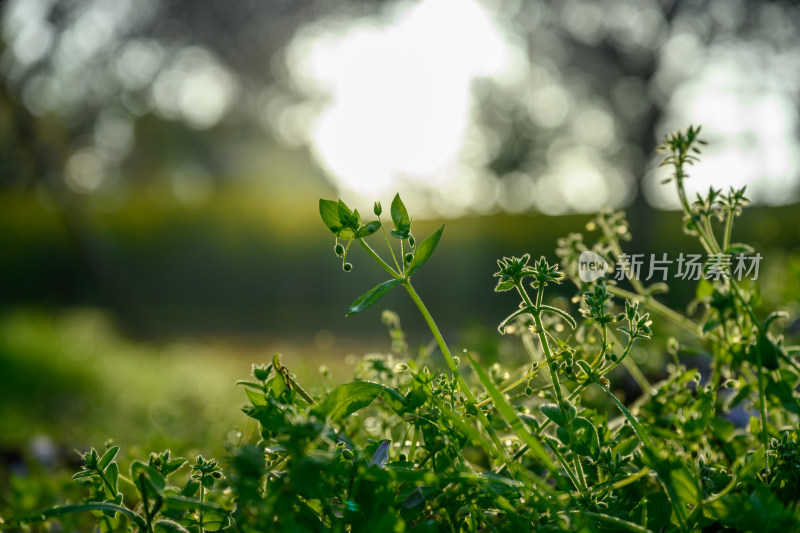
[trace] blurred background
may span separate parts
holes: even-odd
[[[318,366],[328,365],[334,383],[350,374],[354,354],[390,350],[390,340],[379,317],[384,307],[398,311],[413,348],[430,341],[419,316],[399,290],[362,315],[344,319],[353,298],[384,279],[379,269],[357,250],[351,258],[355,271],[345,275],[317,211],[318,198],[340,198],[367,214],[377,199],[387,207],[395,192],[401,192],[421,239],[443,221],[447,224],[442,244],[414,283],[451,341],[497,359],[513,355],[498,342],[494,327],[517,303],[512,296],[492,294],[495,258],[513,254],[545,254],[553,261],[556,238],[581,230],[594,212],[607,207],[627,210],[634,237],[629,252],[698,252],[692,239],[682,234],[673,186],[662,185],[655,148],[666,133],[700,123],[709,146],[687,184],[691,192],[745,185],[753,204],[735,229],[735,240],[752,243],[765,256],[760,269],[766,300],[789,301],[796,321],[800,279],[800,8],[792,1],[568,0],[265,1],[163,0],[7,0],[0,7],[0,446],[13,459],[20,449],[55,451],[59,446],[100,445],[108,437],[143,446],[208,447],[219,452],[242,399],[232,382],[279,350],[290,369],[313,386],[325,379]],[[679,284],[665,298],[672,306],[686,306],[693,287]]]

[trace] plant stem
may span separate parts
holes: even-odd
[[[205,533],[204,524],[204,510],[201,506],[199,513],[199,517],[200,533]],[[200,492],[200,500],[201,504],[204,503],[204,496],[205,490],[203,484],[203,480],[201,477]]]
[[[587,490],[587,484],[584,471],[581,464],[580,459],[577,454],[573,454],[573,464],[574,464],[577,477],[581,484],[583,492]]]
[[[641,389],[643,394],[650,395],[651,391],[651,387],[649,382],[634,361],[627,359],[624,362],[624,366],[634,380]]]
[[[605,391],[611,398],[625,417],[630,422],[633,429],[643,446],[651,451],[655,451],[654,443],[650,438],[645,429],[638,421],[635,417],[620,401],[610,390],[607,386],[597,383],[599,387]]]
[[[553,453],[558,461],[564,469],[576,490],[580,492],[586,489],[586,487],[581,485],[576,474],[569,465],[569,464],[564,458],[558,450],[557,445],[552,442],[550,438],[545,438],[543,440]]]
[[[624,361],[633,346],[633,341],[631,339],[620,357],[608,367],[601,371],[597,376],[597,378],[604,376],[613,370]],[[586,380],[573,390],[570,394],[567,400],[568,402],[573,400],[587,387],[594,382]],[[540,434],[551,422],[551,421],[548,417],[539,427],[538,433]]]
[[[395,255],[394,251],[388,238],[388,234],[386,232],[385,228],[381,222],[381,229],[385,239],[388,248],[389,248],[392,258],[397,269],[399,271],[401,270],[400,266]],[[378,217],[378,218],[380,222],[380,217]]]
[[[733,209],[728,209],[727,216],[725,222],[725,228],[723,236],[723,249],[726,250],[730,247],[730,239],[732,235],[732,227],[733,223],[734,213]]]
[[[540,286],[537,291],[537,301],[535,307],[525,289],[520,282],[516,282],[515,286],[525,305],[536,310],[532,315],[540,342],[551,377],[556,398],[563,418],[566,420],[567,416],[559,379],[557,373],[550,348],[541,319],[541,313],[539,309],[543,299],[543,287]]]
[[[755,345],[759,402],[761,433],[761,438],[765,454],[765,469],[768,475],[770,471],[768,447],[769,440],[768,429],[768,416],[761,349],[758,340]],[[746,300],[735,280],[731,278],[728,280],[733,293],[741,303],[751,320],[754,327],[759,335],[762,334],[760,325],[750,302]],[[719,246],[710,229],[706,223],[705,232],[703,226],[697,225],[698,234],[711,250],[720,253]],[[685,191],[682,182],[679,178],[676,182],[679,195],[682,199],[685,215],[692,216],[688,204],[685,200]],[[676,167],[676,175],[679,173]],[[704,234],[710,231],[710,235]],[[683,165],[681,160],[679,164]]]
[[[600,513],[581,510],[569,510],[567,511],[562,511],[563,513],[586,517],[609,525],[613,526],[615,531],[628,531],[638,533],[652,533],[651,530],[634,523],[612,516]]]
[[[455,361],[432,316],[415,290],[407,279],[401,283],[419,310],[433,335],[445,359],[447,365],[458,384],[468,403],[471,404],[476,404],[476,399],[457,367]],[[478,418],[487,430],[492,441],[499,451],[504,454],[502,444],[493,428],[491,426],[482,410],[478,407]]]
[[[601,216],[598,221],[602,231],[608,240],[613,252],[617,257],[621,257],[623,253],[618,240],[617,235],[613,233]],[[646,292],[644,286],[639,279],[633,275],[632,267],[629,264],[627,271],[628,279],[631,284],[638,293],[643,294]]]
[[[626,298],[632,301],[640,301],[648,308],[656,313],[693,333],[698,336],[702,336],[702,327],[696,323],[657,301],[651,296],[643,294],[637,294],[609,284],[608,291],[617,296]]]
[[[396,279],[403,277],[402,275],[397,272],[393,269],[365,242],[363,238],[358,238],[358,241],[371,257],[379,264],[391,275]]]
[[[540,371],[542,367],[538,367],[533,369],[507,386],[501,389],[501,393],[505,394],[509,392],[518,386],[527,381],[531,379]],[[476,404],[477,407],[481,407],[488,404],[492,401],[490,397],[481,401]]]
[[[766,398],[761,351],[757,345],[756,349],[757,375],[759,395],[759,407],[761,422],[761,431],[762,443],[764,447],[765,457],[765,470],[769,476],[770,470],[769,449],[768,445],[769,441],[768,428],[768,415],[766,403]]]

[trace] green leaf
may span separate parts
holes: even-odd
[[[179,495],[189,497],[194,496],[194,495],[200,487],[200,482],[195,479],[189,479],[185,487],[181,491]]]
[[[510,290],[514,288],[514,280],[508,280],[504,281],[500,280],[494,290],[496,292],[504,292]]]
[[[118,505],[122,505],[123,495],[118,492],[114,498],[110,498],[104,501],[104,503],[108,503]],[[116,518],[116,511],[107,510],[103,510],[102,513],[110,518]],[[116,463],[112,463],[115,465],[116,467]]]
[[[93,470],[81,470],[72,476],[72,479],[75,480],[79,479],[93,476],[98,474]]]
[[[789,315],[784,311],[774,311],[768,315],[766,319],[760,324],[760,330],[766,331],[774,320],[779,319],[789,320]]]
[[[314,411],[317,415],[326,416],[335,421],[342,419],[367,406],[383,391],[385,387],[378,383],[366,381],[357,381],[340,385],[331,391],[328,395]]]
[[[572,422],[571,443],[570,448],[577,453],[584,456],[589,456],[596,459],[599,455],[600,445],[597,430],[590,420],[584,417],[576,417]]]
[[[142,491],[143,487],[140,483],[144,482],[149,484],[158,494],[161,494],[166,485],[166,480],[157,470],[139,460],[135,460],[131,465],[131,479],[136,483],[138,488]]]
[[[357,238],[362,238],[370,235],[376,232],[381,226],[380,221],[372,221],[360,227],[355,236]]]
[[[664,524],[668,523],[671,512],[670,505],[667,496],[664,492],[659,491],[651,493],[644,497],[630,513],[628,518],[639,523],[646,515],[647,527],[655,532],[660,529]]]
[[[569,314],[562,310],[556,307],[543,304],[538,308],[542,311],[550,312],[555,314],[561,317],[569,324],[572,329],[576,329],[577,325],[576,321]]]
[[[653,442],[650,438],[646,430],[630,412],[610,390],[607,386],[601,385],[598,382],[598,386],[602,389],[609,395],[625,417],[626,417],[631,424],[637,436],[644,446],[646,448],[651,452],[655,452],[655,446]]]
[[[360,218],[357,212],[351,212],[347,206],[341,201],[336,202],[329,200],[320,199],[319,204],[320,215],[327,228],[336,236],[343,239],[353,239],[360,224]]]
[[[104,471],[107,466],[112,462],[119,450],[118,445],[113,447],[109,448],[99,460],[97,467],[99,471]]]
[[[251,403],[255,406],[267,406],[267,398],[263,392],[257,392],[246,387],[245,392]]]
[[[404,279],[391,279],[373,288],[356,299],[350,307],[346,316],[350,316],[365,310],[374,304],[390,290],[402,282]]]
[[[444,228],[443,224],[439,229],[424,240],[417,246],[416,251],[412,260],[409,264],[407,270],[407,276],[409,276],[418,270],[431,256],[439,242]]]
[[[712,283],[705,279],[700,279],[696,285],[695,294],[698,299],[702,300],[705,298],[710,298],[713,293],[713,287]]]
[[[749,254],[755,251],[753,247],[749,245],[742,243],[732,243],[724,252],[724,254],[728,255]]]
[[[671,470],[669,475],[672,488],[675,494],[682,504],[682,508],[687,504],[694,506],[699,505],[701,493],[697,482],[685,466],[681,464],[680,466]]]
[[[554,404],[542,404],[539,408],[544,415],[559,426],[563,426],[564,422],[560,408]]]
[[[111,491],[113,493],[108,496],[113,497],[117,496],[118,490],[119,468],[117,462],[112,462],[108,467],[105,472],[106,478],[111,486]]]
[[[339,217],[338,203],[330,200],[320,199],[319,202],[319,211],[322,220],[328,229],[335,235],[336,235],[343,225],[340,216]]]
[[[187,461],[187,459],[179,457],[171,460],[167,463],[166,468],[167,473],[170,474],[175,472],[181,468]]]
[[[765,334],[763,334],[758,336],[757,343],[751,346],[749,355],[752,363],[756,364],[758,360],[758,356],[757,351],[760,352],[762,366],[769,370],[774,370],[778,368],[779,364],[778,360],[780,348],[772,339]]]
[[[189,531],[178,523],[171,520],[163,519],[159,519],[155,524],[154,532],[159,533],[189,533]]]
[[[246,380],[237,380],[234,384],[238,386],[240,385],[246,387],[251,387],[258,390],[263,392],[263,385],[264,384]]]
[[[60,506],[31,513],[15,519],[10,523],[15,524],[27,523],[47,520],[47,519],[74,513],[90,511],[104,511],[119,512],[127,516],[131,521],[144,530],[146,527],[145,519],[123,506],[115,504],[103,502],[92,502]]]
[[[231,522],[230,518],[226,513],[218,511],[206,511],[203,516],[202,530],[209,531],[220,531],[229,527]]]
[[[581,359],[581,360],[576,361],[576,363],[586,375],[589,380],[593,379],[594,375],[590,364],[586,361]]]
[[[537,438],[532,435],[525,427],[514,408],[509,404],[485,370],[467,353],[467,356],[472,367],[483,385],[487,390],[496,408],[509,424],[517,435],[543,463],[552,473],[557,472],[556,468],[547,454],[544,448]]]
[[[182,496],[167,496],[164,501],[167,509],[179,511],[198,511],[200,510],[212,512],[226,513],[224,509],[217,504],[210,502],[203,502],[194,498]]]
[[[401,231],[409,229],[410,225],[410,219],[407,210],[398,193],[394,198],[391,205],[391,216],[396,230]]]

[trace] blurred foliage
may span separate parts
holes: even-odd
[[[5,280],[2,305],[94,305],[110,309],[122,330],[136,335],[161,337],[184,333],[306,336],[308,331],[338,331],[343,337],[370,331],[376,320],[353,321],[345,318],[346,307],[341,302],[383,280],[378,272],[365,272],[365,281],[339,280],[325,241],[325,232],[312,205],[294,210],[296,217],[288,218],[281,209],[264,208],[263,200],[231,187],[203,208],[155,207],[144,194],[134,196],[128,206],[108,213],[85,204],[82,218],[83,240],[70,233],[61,213],[47,210],[27,196],[0,196],[0,236],[7,259],[0,263],[0,278]],[[426,267],[432,274],[419,280],[419,290],[444,317],[443,327],[457,332],[468,320],[489,329],[505,315],[504,306],[510,303],[464,288],[485,286],[495,268],[494,258],[508,254],[539,253],[555,248],[557,236],[580,230],[589,218],[581,215],[559,217],[495,215],[454,221],[446,225],[447,236],[437,257]],[[747,223],[740,228],[741,235],[764,255],[763,268],[781,272],[785,256],[796,253],[800,240],[795,207],[750,208]],[[671,257],[698,250],[688,238],[666,231],[680,216],[667,212],[653,212],[653,224],[639,230],[644,247],[632,246],[633,253],[667,253]],[[422,326],[404,299],[389,295],[385,306],[399,311],[413,336]],[[689,284],[676,283],[666,298],[672,305],[685,305],[692,297]],[[421,234],[432,232],[441,222],[419,221]],[[792,283],[790,276],[782,275],[783,285]],[[564,288],[562,295],[567,298],[574,296]],[[379,311],[366,311],[376,318]]]

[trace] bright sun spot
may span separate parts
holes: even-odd
[[[502,77],[514,69],[513,51],[484,8],[472,0],[426,0],[400,9],[395,19],[386,26],[373,21],[335,31],[310,31],[295,42],[289,52],[293,65],[304,84],[310,83],[313,91],[324,98],[324,105],[310,126],[309,141],[315,156],[345,193],[366,197],[377,197],[393,192],[402,181],[442,185],[456,175],[472,108],[471,82],[478,77]]]

